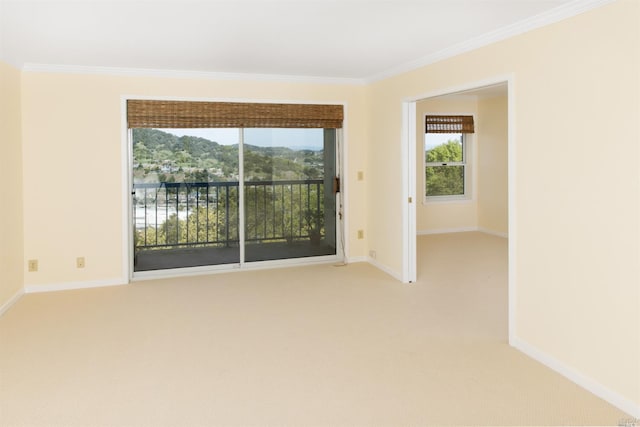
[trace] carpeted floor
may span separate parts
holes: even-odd
[[[324,265],[139,282],[128,286],[26,295],[0,319],[0,426],[140,426],[294,425],[335,426],[518,425],[617,425],[627,415],[507,345],[507,240],[477,233],[419,237],[419,281],[406,286],[367,264],[354,264],[343,267]]]

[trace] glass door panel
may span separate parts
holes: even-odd
[[[328,255],[336,255],[336,213],[334,188],[335,164],[335,129],[245,129],[243,142],[245,261],[249,262]]]
[[[332,129],[132,129],[132,201],[134,257],[133,266],[136,272],[330,255],[336,255],[336,210],[334,180],[336,173],[336,131]]]
[[[239,129],[132,129],[132,173],[134,265],[134,272],[236,263],[240,263],[239,224]]]

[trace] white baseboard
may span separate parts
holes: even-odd
[[[367,262],[382,271],[396,279],[402,282],[402,276],[387,266],[381,263],[375,259],[370,257],[367,257]]]
[[[25,293],[23,289],[21,289],[13,295],[9,300],[0,306],[0,316],[1,316],[11,308],[24,294]]]
[[[401,276],[397,273],[387,266],[379,262],[375,259],[371,257],[367,256],[360,256],[356,257],[351,257],[347,259],[347,264],[363,262],[368,263],[374,267],[382,271],[396,279],[402,282]]]
[[[426,230],[418,231],[416,235],[422,235],[445,234],[452,233],[469,232],[478,231],[478,227],[460,227],[456,228],[450,228],[442,229]]]
[[[478,227],[477,231],[487,234],[497,236],[497,237],[508,238],[508,233],[491,230],[483,227]]]
[[[368,258],[365,256],[358,256],[356,257],[350,257],[346,258],[346,262],[347,264],[364,262],[368,262]]]
[[[379,262],[375,259],[369,256],[358,256],[356,257],[349,257],[347,260],[347,264],[364,262],[369,264],[391,276],[401,281],[401,276],[385,265]]]
[[[33,293],[48,292],[70,290],[85,289],[102,287],[126,285],[128,281],[121,278],[111,279],[92,281],[74,282],[70,282],[55,284],[31,285],[26,285],[24,289],[24,293]]]
[[[482,227],[460,227],[456,228],[450,228],[442,229],[426,230],[418,231],[416,235],[425,235],[446,234],[450,233],[473,232],[481,232],[487,234],[505,238],[508,238],[508,233],[500,232],[492,230]]]
[[[558,373],[585,389],[635,418],[640,420],[640,405],[625,397],[609,389],[603,385],[579,372],[564,363],[545,353],[536,347],[517,337],[510,338],[510,345],[532,358]]]

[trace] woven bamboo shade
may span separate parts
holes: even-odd
[[[426,133],[474,133],[474,125],[473,116],[428,116],[426,118],[426,123],[425,125]]]
[[[291,104],[212,102],[170,101],[150,100],[127,100],[127,119],[129,128],[341,128],[343,120],[343,105]]]

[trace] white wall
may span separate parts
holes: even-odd
[[[20,71],[0,61],[0,183],[0,205],[0,312],[7,307],[12,300],[21,293],[23,286],[23,236],[22,157],[21,132],[21,84]]]
[[[506,96],[497,96],[499,97],[480,98],[478,104],[477,131],[477,169],[478,179],[477,194],[478,198],[477,221],[478,228],[482,231],[504,236],[508,235],[508,105]]]
[[[25,274],[25,285],[34,290],[127,282],[128,278],[123,266],[126,222],[123,218],[123,197],[127,197],[124,182],[128,172],[121,162],[127,151],[123,149],[123,96],[203,99],[291,101],[346,103],[345,143],[347,159],[345,182],[349,195],[346,207],[348,257],[362,257],[366,252],[366,239],[358,241],[356,231],[366,227],[364,181],[355,180],[357,170],[366,171],[365,157],[366,146],[365,133],[366,125],[365,86],[229,80],[162,78],[31,72],[24,72],[22,76],[22,98],[24,186],[24,258],[39,260],[39,272]],[[87,261],[84,269],[76,269],[75,258],[83,255]]]
[[[620,0],[565,20],[371,85],[371,102],[369,168],[377,172],[368,183],[368,205],[369,249],[377,251],[377,262],[400,275],[403,263],[403,225],[402,168],[402,104],[407,100],[503,76],[513,77],[514,144],[513,185],[514,226],[510,233],[514,320],[511,342],[536,352],[601,394],[629,411],[638,411],[640,403],[640,285],[640,126],[640,1]]]

